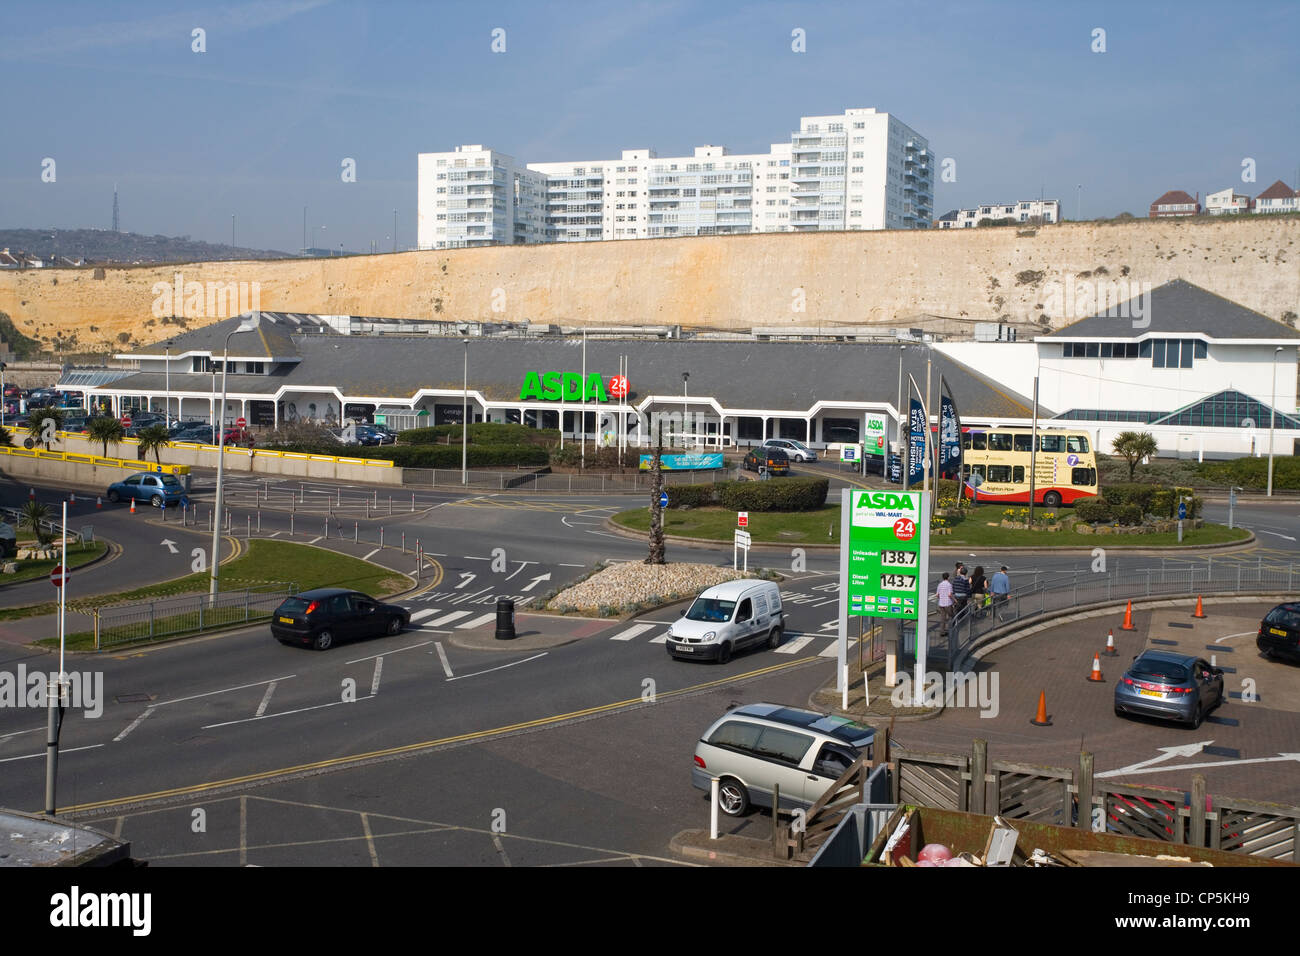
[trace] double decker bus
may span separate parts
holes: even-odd
[[[966,497],[989,503],[1025,504],[1029,503],[1032,428],[1009,427],[965,428],[962,435],[963,457],[963,492]],[[1090,438],[1081,431],[1039,428],[1038,433],[1038,451],[1034,458],[1034,503],[1053,508],[1098,494],[1097,468]],[[973,487],[972,475],[979,475],[980,481]]]

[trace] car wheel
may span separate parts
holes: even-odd
[[[164,503],[161,495],[156,494],[151,497],[150,501],[151,507],[161,507]]]
[[[1198,701],[1192,716],[1190,723],[1191,728],[1196,729],[1200,727],[1202,723],[1204,715],[1204,709],[1202,704]]]
[[[332,646],[333,642],[332,633],[328,630],[323,630],[317,634],[312,645],[316,650],[321,651],[327,650]]]
[[[729,662],[731,658],[732,647],[730,642],[724,642],[721,646],[719,650],[717,661],[720,664],[725,664]]]
[[[1123,716],[1124,714],[1123,710],[1117,705],[1114,708],[1114,712],[1116,716]]]
[[[1059,493],[1055,492],[1049,492],[1044,495],[1043,501],[1044,507],[1056,508],[1061,507],[1062,499]]]
[[[393,616],[388,623],[387,632],[390,635],[395,635],[401,632],[403,626],[401,617],[397,616]]]
[[[107,498],[112,503],[116,503],[120,501],[121,497],[118,491],[114,490],[110,490],[107,494]]]
[[[723,813],[729,816],[736,817],[742,816],[748,811],[750,803],[746,788],[736,780],[728,778],[719,783],[718,804]]]
[[[780,646],[782,634],[780,627],[774,627],[771,631],[769,635],[767,644],[769,649],[775,650]]]

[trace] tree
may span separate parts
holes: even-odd
[[[54,433],[62,428],[64,420],[63,409],[51,406],[29,410],[28,418],[28,426],[33,438],[44,443],[47,451],[54,439]],[[52,427],[45,424],[52,420]]]
[[[663,491],[662,452],[662,421],[660,421],[656,447],[651,466],[653,476],[650,508],[649,551],[644,563],[652,565],[665,565],[665,547],[663,529],[663,510],[660,502]]]
[[[1112,443],[1113,450],[1127,461],[1130,473],[1129,478],[1133,482],[1137,465],[1141,460],[1155,455],[1158,450],[1157,442],[1150,432],[1125,431],[1118,434],[1114,439]]]
[[[11,432],[6,428],[0,428],[0,447],[13,447],[13,437]]]
[[[89,421],[87,431],[90,439],[102,442],[104,458],[108,456],[107,446],[109,442],[118,443],[125,437],[125,428],[118,419],[111,417],[97,417]]]
[[[46,530],[44,524],[50,521],[50,510],[47,505],[30,498],[24,505],[20,513],[20,526],[31,529],[42,547],[49,544],[53,537],[52,532]]]
[[[161,448],[166,447],[170,440],[170,436],[167,428],[159,423],[143,429],[138,433],[139,447],[141,455],[146,457],[151,451],[154,455],[157,464],[161,464],[160,457]]]

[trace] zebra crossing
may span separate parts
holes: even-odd
[[[471,615],[471,611],[461,610],[444,613],[442,609],[434,608],[422,608],[411,613],[410,622],[412,629],[445,629],[454,622],[456,629],[473,629],[483,627],[495,621],[496,615],[494,611],[468,620],[460,620]]]
[[[781,646],[774,650],[776,654],[797,655],[818,639],[826,639],[830,642],[816,653],[818,657],[832,658],[837,655],[836,635],[832,632],[838,622],[833,620],[822,625],[822,633],[805,633],[793,631],[785,633]],[[645,637],[648,633],[658,629],[660,633],[644,642],[652,644],[665,644],[668,640],[666,622],[644,621],[634,621],[609,636],[607,640],[626,644]],[[852,648],[857,644],[857,638],[849,638],[847,647]]]

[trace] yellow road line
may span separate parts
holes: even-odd
[[[611,712],[626,707],[646,703],[640,696],[567,713],[518,723],[501,727],[347,756],[170,789],[77,805],[63,808],[62,814],[91,811],[120,805],[202,793],[206,791],[273,779],[277,777],[341,766],[361,761],[418,752],[452,744],[485,739],[517,731],[540,728],[570,720]],[[792,668],[800,664],[819,661],[818,657],[804,657],[752,671],[682,688],[656,695],[659,699],[678,696],[742,680],[764,676]]]

